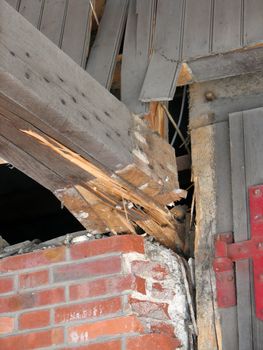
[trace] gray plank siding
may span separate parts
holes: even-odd
[[[263,128],[263,108],[246,111],[243,112],[244,130],[244,136],[245,162],[246,180],[247,188],[252,185],[259,184],[263,184],[263,140],[262,136]],[[254,293],[253,291],[251,296],[252,312],[252,329],[254,349],[258,350],[262,349],[263,339],[263,322],[256,317],[255,312],[255,306]],[[254,291],[253,282],[253,277],[251,277],[251,290]],[[250,268],[252,272],[252,262]]]
[[[148,110],[148,105],[139,101],[140,93],[148,65],[152,46],[152,38],[155,8],[156,4],[156,0],[147,0],[143,1],[137,0],[130,0],[129,10],[126,28],[122,60],[121,81],[121,99],[134,114],[145,114]]]
[[[172,100],[175,92],[178,72],[180,68],[181,47],[183,31],[183,27],[185,4],[184,0],[164,0],[157,3],[156,25],[154,43],[154,51],[147,71],[145,80],[140,95],[140,101],[147,102],[154,100]]]
[[[99,83],[108,89],[110,89],[114,71],[116,64],[116,58],[119,52],[127,17],[128,7],[128,0],[107,0],[104,12],[98,31],[95,41],[91,49],[86,68],[89,74],[95,78]]]
[[[20,0],[6,0],[9,5],[11,5],[13,8],[18,9],[20,2]]]
[[[63,27],[65,16],[66,4],[66,0],[45,0],[45,5],[43,11],[41,23],[40,27],[40,31],[50,39],[55,44],[60,47],[63,33]]]
[[[32,24],[39,29],[44,2],[43,0],[21,0],[19,8],[19,12]]]
[[[254,44],[263,41],[263,1],[261,0],[244,0],[244,42],[245,46],[248,45]]]
[[[243,113],[241,112],[230,114],[229,120],[230,126],[231,152],[231,163],[232,185],[233,215],[233,220],[234,240],[237,242],[249,239],[247,209],[247,191],[245,169],[244,138],[243,127]],[[236,262],[236,275],[237,297],[238,328],[239,334],[239,349],[242,350],[253,349],[251,308],[250,299],[251,298],[250,291],[250,268],[248,260]]]
[[[211,25],[211,4],[212,4],[211,0],[199,0],[198,2],[195,0],[186,0],[185,21],[184,29],[183,52],[183,57],[188,59],[189,58],[197,57],[209,54],[210,44],[210,39],[211,33],[210,29]]]
[[[217,53],[224,52],[236,49],[241,46],[241,36],[240,38],[241,30],[241,12],[242,14],[241,0],[215,0],[214,11],[213,37],[213,51]]]
[[[216,233],[233,231],[232,204],[231,173],[230,156],[229,123],[226,121],[214,125],[215,151],[215,166],[216,188]],[[238,343],[237,312],[237,307],[232,307],[227,309],[220,309],[220,313],[222,328],[222,341],[223,349],[230,350],[239,350]]]
[[[249,217],[248,198],[248,190],[249,186],[263,183],[263,170],[262,166],[263,158],[263,142],[262,138],[263,122],[263,108],[231,114],[230,117],[231,153],[232,171],[233,202],[234,226],[235,240],[240,241],[250,239]],[[237,292],[238,312],[239,342],[239,349],[244,350],[250,349],[259,350],[262,348],[263,336],[263,323],[256,318],[255,311],[252,262],[247,260],[236,263]]]
[[[68,5],[63,36],[61,47],[63,51],[69,55],[75,62],[84,67],[85,66],[88,52],[88,47],[90,36],[91,15],[90,0],[69,0]]]

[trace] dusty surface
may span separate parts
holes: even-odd
[[[220,334],[219,319],[216,311],[215,302],[215,286],[214,275],[212,266],[213,258],[213,236],[216,230],[216,205],[214,155],[214,134],[213,125],[200,128],[191,131],[192,143],[192,150],[193,172],[195,187],[196,209],[196,227],[195,256],[196,266],[195,264],[197,296],[198,333],[199,331],[198,342],[198,350],[212,350],[220,348]]]

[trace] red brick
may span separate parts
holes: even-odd
[[[149,261],[141,261],[137,260],[132,262],[131,265],[132,272],[137,275],[147,278],[148,277],[153,279],[159,281],[166,279],[167,276],[169,276],[169,272],[168,268],[164,265],[161,265],[158,263],[153,262]]]
[[[178,340],[174,338],[159,334],[148,334],[150,335],[146,335],[129,338],[127,339],[127,343],[126,350],[143,350],[141,349],[148,350],[174,350],[180,347],[180,344]]]
[[[31,288],[47,284],[49,283],[49,274],[48,270],[41,270],[43,271],[39,271],[30,273],[26,273],[19,276],[19,284],[20,288],[24,289],[27,288]]]
[[[74,280],[84,278],[96,277],[100,275],[104,275],[117,273],[121,272],[121,259],[118,255],[114,257],[104,258],[93,261],[76,264],[68,264],[54,269],[54,278],[55,282]]]
[[[118,297],[104,300],[72,305],[61,307],[55,309],[55,323],[66,322],[77,321],[85,319],[90,319],[102,317],[107,315],[116,313],[121,311],[122,307],[121,298]]]
[[[34,307],[48,305],[65,301],[64,288],[60,287],[61,288],[56,288],[48,290],[32,292],[14,295],[14,296],[0,298],[0,312],[12,312],[20,310],[34,308]]]
[[[136,290],[137,291],[142,294],[146,294],[146,280],[138,276],[135,276],[135,280]]]
[[[116,236],[108,238],[86,242],[78,244],[72,246],[70,250],[72,259],[80,259],[99,255],[103,254],[116,252],[125,253],[131,252],[144,253],[144,242],[143,238],[138,236],[132,235],[123,235],[121,236]]]
[[[0,294],[3,293],[7,293],[12,291],[13,289],[13,278],[9,277],[4,277],[6,278],[1,278],[0,281]]]
[[[110,341],[106,343],[102,343],[89,345],[78,347],[64,348],[60,350],[121,350],[121,341],[119,340],[115,341]]]
[[[14,325],[15,319],[12,317],[0,317],[0,335],[6,334],[7,333],[11,333],[14,329]]]
[[[34,252],[26,254],[19,255],[5,258],[0,260],[0,272],[3,272],[19,270],[36,267],[36,266],[40,266],[47,265],[63,261],[65,260],[65,247],[59,247],[55,248],[52,248],[44,250]]]
[[[170,318],[168,312],[168,304],[164,303],[160,303],[135,299],[136,298],[129,298],[129,303],[132,307],[133,311],[138,315],[142,317],[148,317],[153,319],[164,320],[169,320]]]
[[[68,342],[72,343],[87,342],[91,340],[96,338],[110,336],[119,335],[136,332],[141,333],[144,331],[144,328],[140,321],[134,316],[126,316],[128,317],[113,318],[115,319],[101,321],[91,324],[85,324],[77,326],[70,327],[68,331]]]
[[[0,349],[7,350],[28,350],[37,349],[45,347],[54,346],[63,343],[64,339],[63,330],[61,329],[53,329],[47,331],[37,332],[28,334],[24,334],[13,336],[2,338],[0,338]]]
[[[50,311],[48,310],[38,310],[40,311],[35,311],[22,314],[19,318],[19,329],[23,330],[26,329],[40,328],[48,326],[50,322]]]
[[[74,300],[97,296],[102,295],[113,294],[117,294],[121,293],[125,291],[129,291],[135,290],[141,293],[145,294],[145,280],[141,278],[132,276],[131,274],[127,276],[120,276],[104,278],[92,281],[88,281],[79,284],[71,285],[69,289],[70,293],[70,299]]]

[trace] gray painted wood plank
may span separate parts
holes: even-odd
[[[263,1],[261,0],[244,0],[244,44],[247,45],[258,43],[263,41]]]
[[[195,58],[201,56],[208,55],[210,46],[211,22],[211,0],[186,0],[185,19],[184,30],[183,53],[183,58]]]
[[[232,201],[231,178],[230,153],[229,128],[228,122],[222,122],[214,125],[215,151],[215,165],[216,187],[216,231],[219,233],[232,231],[233,224],[232,211]],[[238,343],[237,314],[237,307],[232,307],[227,309],[220,309],[221,324],[222,330],[222,341],[223,349],[232,350],[239,350]]]
[[[231,50],[238,49],[241,45],[241,36],[240,38],[241,30],[241,17],[242,11],[241,0],[215,0],[214,11],[213,37],[213,52],[225,52]]]
[[[60,47],[62,38],[63,28],[63,23],[65,18],[66,0],[45,0],[41,23],[40,27],[40,31],[50,39],[55,44]]]
[[[128,0],[107,0],[104,11],[95,41],[91,49],[86,68],[89,74],[103,86],[108,89],[110,89],[114,71],[116,64],[116,58],[119,52],[127,17],[128,7]]]
[[[231,152],[231,163],[232,185],[233,211],[233,223],[234,237],[235,241],[247,240],[249,236],[248,228],[247,205],[247,191],[245,169],[244,138],[243,127],[243,112],[230,114],[229,120],[230,126]],[[248,260],[236,262],[236,275],[237,297],[238,328],[239,332],[239,349],[242,350],[253,349],[251,308],[250,299],[251,298],[250,291],[250,269]]]
[[[6,0],[9,5],[11,5],[13,8],[18,9],[20,2],[20,0]]]
[[[147,112],[149,108],[148,104],[143,103],[139,101],[140,93],[148,65],[152,46],[153,25],[156,0],[147,0],[143,1],[137,0],[130,0],[129,10],[126,28],[123,52],[122,60],[121,79],[121,99],[134,114],[143,114]]]
[[[246,180],[247,188],[252,185],[259,184],[263,184],[263,140],[262,136],[263,130],[263,108],[259,108],[248,111],[243,111],[244,128],[245,158],[245,162]],[[252,269],[252,263],[250,267],[251,271],[250,273],[251,277],[251,287],[252,293],[251,297],[252,311],[252,323],[253,327],[252,331],[253,335],[253,341],[254,349],[258,350],[262,349],[263,339],[263,322],[256,317],[255,312],[254,288],[253,284]]]
[[[259,72],[263,70],[263,47],[257,47],[257,48],[245,50],[246,51],[235,51],[226,53],[223,55],[219,54],[201,58],[187,62],[191,70],[194,81],[199,82],[212,80],[234,76],[236,76],[255,72]]]
[[[41,20],[41,15],[43,4],[44,3],[43,0],[21,0],[21,2],[19,8],[19,12],[32,24],[36,27],[39,28],[39,27]]]
[[[158,1],[156,20],[156,26],[154,42],[154,51],[147,72],[140,96],[140,100],[144,102],[155,101],[161,101],[172,100],[175,92],[178,73],[179,68],[180,70],[181,45],[183,21],[185,4],[185,0],[164,0],[162,1]]]
[[[90,4],[90,0],[69,0],[65,22],[63,37],[61,46],[62,50],[66,53],[77,63],[83,67],[85,66],[88,53],[89,43],[90,39],[91,19],[92,13]]]

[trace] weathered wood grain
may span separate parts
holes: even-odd
[[[211,18],[212,4],[211,0],[198,0],[198,7],[196,0],[186,0],[185,21],[184,29],[183,52],[183,57],[186,59],[207,55],[208,55],[210,51],[211,29]]]
[[[237,113],[230,114],[229,119],[230,130],[231,150],[231,164],[232,186],[233,216],[233,229],[235,242],[242,241],[249,239],[248,224],[249,224],[247,214],[248,210],[247,205],[247,194],[245,162],[244,143],[243,114],[242,111]],[[239,349],[243,350],[253,348],[252,321],[251,315],[250,290],[251,277],[250,272],[250,265],[248,260],[236,262],[236,275],[237,297],[237,311],[238,319],[239,341]]]
[[[88,54],[89,44],[90,40],[91,24],[91,19],[92,13],[90,4],[90,0],[69,0],[68,2],[66,15],[65,20],[63,36],[61,45],[61,49],[66,53],[77,63],[83,67],[85,67]]]
[[[215,171],[216,212],[216,233],[231,232],[233,229],[232,202],[231,173],[230,150],[230,146],[229,125],[227,121],[214,124],[215,159],[214,167]],[[232,306],[234,307],[219,310],[221,322],[222,344],[222,349],[239,350],[238,343],[237,306]]]
[[[52,44],[21,17],[2,1],[0,14],[2,30],[0,36],[0,53],[1,87],[2,93],[11,99],[15,99],[31,113],[30,117],[38,122],[47,125],[49,129],[56,130],[63,138],[65,137],[81,147],[81,143],[85,143],[85,148],[89,144],[89,150],[90,156],[96,158],[98,162],[104,163],[110,167],[117,169],[129,164],[132,157],[131,153],[132,143],[127,131],[132,128],[132,118],[126,107],[109,94],[66,55]],[[116,150],[111,154],[107,149],[111,145]],[[4,15],[7,10],[9,16]],[[111,128],[116,122],[116,127]],[[97,129],[94,133],[93,126]],[[3,42],[8,43],[3,46]]]
[[[242,13],[242,2],[239,0],[215,0],[214,11],[213,32],[213,36],[212,51],[217,53],[221,52],[225,52],[237,49],[242,46],[241,33],[241,28],[244,23],[241,23]]]
[[[153,31],[155,12],[156,0],[145,0],[147,1],[130,0],[128,17],[127,21],[122,58],[121,79],[121,100],[128,106],[129,110],[136,114],[145,114],[149,109],[149,105],[139,101],[140,92],[142,87],[149,62],[152,48]]]
[[[119,52],[120,47],[126,22],[128,7],[128,0],[108,0],[106,3],[103,14],[95,41],[91,49],[86,68],[90,75],[95,79],[103,86],[108,89],[110,89],[113,77],[113,75],[116,63],[116,58]]]
[[[260,0],[244,0],[244,44],[245,46],[258,43],[262,43],[263,39],[263,24],[262,20],[263,8],[263,2]]]
[[[155,36],[154,37],[153,52],[142,88],[140,96],[140,100],[144,102],[155,101],[165,101],[173,99],[176,87],[176,83],[180,69],[182,24],[184,20],[184,1],[164,0],[166,1],[159,1],[157,6]]]
[[[69,188],[55,185],[53,192],[63,201],[71,203],[71,193],[69,189],[73,187],[84,201],[84,205],[93,210],[100,221],[113,231],[119,232],[130,231],[137,225],[146,228],[147,232],[156,236],[163,243],[174,248],[182,248],[182,241],[178,235],[176,222],[163,203],[158,201],[157,195],[172,192],[176,193],[178,199],[186,194],[179,189],[174,151],[165,141],[148,129],[143,121],[132,116],[128,109],[52,43],[2,0],[0,0],[0,77],[1,135],[14,144],[24,154],[28,154],[44,166],[52,169],[60,177],[69,183]],[[34,177],[36,176],[29,168],[28,172]]]
[[[66,0],[45,0],[41,23],[40,27],[40,31],[50,39],[54,43],[61,48],[61,43],[63,35],[64,28],[64,24],[66,12]]]
[[[13,8],[18,9],[19,8],[20,0],[6,0],[8,4],[9,3]]]
[[[43,0],[21,0],[19,8],[19,12],[32,24],[36,27],[39,28],[41,21],[42,12],[43,8],[44,2]]]
[[[248,189],[248,187],[256,184],[263,184],[263,171],[262,167],[263,155],[263,142],[262,138],[263,122],[263,108],[245,111],[243,112],[244,138],[245,166],[246,185]],[[255,299],[253,282],[251,277],[250,288],[251,292],[252,326],[253,344],[255,349],[258,350],[262,347],[263,339],[263,322],[256,317],[255,310]],[[248,227],[249,237],[251,236],[250,231],[250,227]],[[252,263],[250,263],[250,275],[251,273]],[[248,211],[246,215],[249,215]]]

